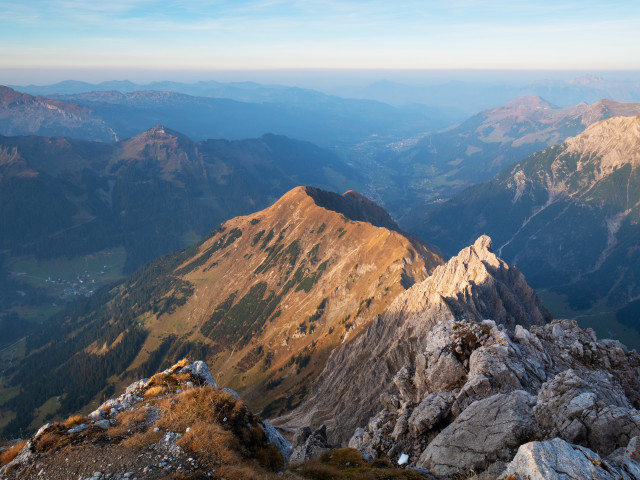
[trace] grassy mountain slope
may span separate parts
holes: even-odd
[[[29,427],[35,410],[52,398],[59,397],[58,415],[84,407],[132,378],[145,375],[186,355],[207,359],[220,383],[240,391],[252,407],[272,415],[296,406],[317,374],[321,371],[332,348],[352,338],[405,289],[426,277],[442,260],[423,245],[402,235],[388,215],[380,208],[352,190],[341,196],[309,187],[297,187],[264,211],[227,221],[196,246],[152,262],[121,283],[100,292],[57,317],[51,328],[28,338],[28,355],[14,372],[8,386],[20,386],[20,392],[2,407],[19,414],[6,430],[11,433]]]

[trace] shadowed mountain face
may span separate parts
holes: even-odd
[[[443,260],[420,243],[382,225],[391,221],[382,209],[352,190],[341,196],[310,187],[296,187],[266,210],[229,220],[210,233],[201,243],[177,254],[161,257],[110,289],[104,289],[53,319],[51,329],[28,338],[28,352],[11,382],[24,390],[5,407],[19,413],[8,431],[28,427],[33,411],[53,395],[64,393],[59,413],[74,411],[135,376],[143,376],[180,357],[193,355],[207,359],[220,383],[240,391],[252,407],[271,415],[289,410],[303,398],[333,349],[360,334],[375,315],[382,312],[399,293],[427,277]],[[61,369],[70,373],[63,378],[52,372]],[[90,380],[76,374],[91,369]],[[23,376],[38,365],[39,374]]]
[[[534,286],[550,288],[567,296],[574,308],[583,309],[604,298],[607,308],[618,309],[619,320],[638,329],[636,300],[640,292],[640,269],[635,252],[640,241],[638,226],[640,219],[640,182],[638,153],[640,149],[640,116],[611,118],[592,125],[580,135],[570,138],[563,144],[546,149],[504,170],[491,181],[465,190],[422,218],[419,232],[451,251],[465,244],[477,234],[486,233],[492,235],[499,254],[519,267]]]
[[[88,140],[114,141],[116,136],[103,119],[90,108],[67,102],[37,97],[16,91],[0,85],[0,135],[24,135],[33,134],[46,136],[51,135],[76,137]]]

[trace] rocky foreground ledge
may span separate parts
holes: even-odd
[[[509,480],[575,479],[624,480],[640,479],[640,415],[627,396],[638,378],[622,386],[609,369],[623,375],[634,375],[638,356],[612,341],[596,342],[593,334],[580,329],[571,321],[556,321],[546,327],[516,328],[513,339],[492,321],[477,322],[444,322],[435,328],[425,355],[445,359],[450,353],[469,357],[463,363],[469,370],[461,389],[454,361],[436,361],[427,379],[417,380],[415,371],[403,369],[394,380],[399,393],[385,395],[386,407],[350,439],[350,448],[333,449],[328,445],[326,427],[300,429],[293,437],[293,445],[274,428],[251,413],[232,390],[218,388],[204,361],[182,362],[150,378],[132,383],[121,396],[107,401],[86,417],[75,416],[62,423],[44,425],[32,438],[14,446],[16,457],[0,469],[0,479],[101,480],[143,479],[398,478],[477,478]],[[417,402],[415,386],[423,380],[437,390]],[[574,365],[544,382],[546,368],[562,368],[566,364]],[[525,379],[536,387],[537,397],[521,387]]]
[[[445,321],[435,326],[415,363],[401,368],[393,379],[394,388],[382,396],[383,408],[350,438],[349,446],[362,450],[374,458],[383,456],[399,460],[404,454],[407,464],[426,469],[433,475],[447,478],[481,472],[480,478],[525,479],[640,479],[640,410],[640,358],[635,351],[629,352],[621,343],[611,340],[597,340],[593,331],[580,329],[574,321],[557,320],[545,326],[517,327],[513,333],[489,320],[480,323],[472,321]]]
[[[234,391],[218,388],[204,361],[181,361],[163,372],[131,384],[122,395],[104,402],[99,408],[87,416],[74,416],[61,423],[46,424],[32,437],[0,450],[0,458],[4,464],[0,469],[0,480],[36,479],[41,480],[132,480],[151,479],[200,480],[205,479],[248,480],[296,480],[326,478],[388,478],[414,480],[426,477],[416,470],[399,468],[382,459],[370,463],[358,450],[352,448],[312,450],[312,457],[300,449],[292,457],[292,446],[276,429],[250,412]]]
[[[290,443],[268,424],[252,414],[234,391],[218,388],[204,361],[182,361],[149,379],[142,379],[130,385],[121,396],[107,401],[86,417],[74,416],[63,423],[47,424],[28,440],[14,445],[14,449],[21,447],[15,458],[0,469],[0,479],[77,479],[81,480],[186,478],[250,478],[254,475],[267,474],[283,469],[291,449]]]

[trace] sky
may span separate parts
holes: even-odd
[[[0,71],[8,75],[37,75],[44,72],[103,71],[107,81],[110,71],[183,71],[317,69],[412,69],[600,70],[640,70],[640,5],[639,1],[455,0],[451,1],[411,0],[400,2],[373,0],[251,0],[213,0],[209,1],[181,0],[21,0],[0,0]]]

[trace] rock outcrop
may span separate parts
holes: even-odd
[[[550,318],[534,291],[527,285],[523,275],[514,267],[510,267],[491,252],[491,238],[482,236],[471,246],[464,249],[445,264],[436,268],[431,276],[400,294],[383,315],[376,317],[363,333],[333,352],[312,393],[302,405],[291,413],[279,419],[278,423],[295,428],[326,423],[330,444],[347,443],[356,427],[362,427],[388,401],[402,408],[400,400],[390,400],[385,395],[397,390],[402,400],[418,404],[429,393],[451,390],[464,384],[469,368],[469,356],[491,328],[478,322],[490,317],[506,328],[496,331],[497,343],[518,325],[543,325]],[[458,319],[469,320],[462,329],[452,333],[437,327]],[[476,393],[469,391],[464,394],[452,408],[460,409],[465,397]],[[500,360],[484,355],[479,361],[501,364]],[[504,371],[498,379],[507,383],[512,375]],[[512,381],[514,388],[522,388],[519,383]],[[497,354],[505,353],[499,348]]]
[[[218,388],[205,362],[201,361],[189,362],[184,360],[150,378],[133,382],[120,397],[108,400],[86,417],[75,416],[63,423],[46,424],[28,440],[12,461],[0,468],[0,480],[30,478],[64,479],[73,477],[105,480],[109,478],[184,478],[203,478],[220,468],[227,470],[231,476],[247,474],[245,462],[251,462],[257,471],[264,472],[282,467],[291,454],[291,444],[275,428],[249,412],[245,404],[235,395]],[[70,459],[83,465],[80,472],[70,465]]]
[[[517,325],[514,333],[488,320],[481,323],[469,321],[444,321],[434,327],[418,358],[426,358],[398,370],[396,377],[401,385],[382,397],[383,408],[352,436],[348,445],[362,450],[375,457],[382,455],[397,458],[402,453],[409,454],[409,463],[441,475],[454,475],[491,468],[499,473],[520,446],[535,439],[560,439],[576,450],[581,445],[603,456],[612,455],[640,435],[640,357],[635,351],[629,352],[621,343],[608,340],[597,341],[592,331],[580,329],[574,321],[558,320],[544,326],[533,326],[529,330]]]
[[[302,429],[295,434],[293,441],[293,448],[289,460],[291,464],[297,464],[316,459],[331,448],[327,445],[326,426],[322,425],[313,432],[307,427]]]
[[[581,330],[575,321],[561,320],[552,321],[521,274],[491,253],[491,240],[483,236],[428,277],[399,296],[385,313],[376,319],[363,334],[333,353],[311,397],[289,416],[279,419],[290,426],[302,421],[314,426],[326,422],[329,442],[348,444],[373,458],[382,457],[449,478],[476,472],[495,478],[505,470],[520,447],[536,440],[555,440],[553,444],[541,442],[549,459],[555,447],[559,456],[571,454],[589,461],[594,468],[602,468],[588,458],[609,459],[610,472],[621,470],[624,459],[620,451],[640,435],[640,356],[614,340],[598,340],[592,330]],[[632,462],[625,471],[628,478],[634,478]]]
[[[635,437],[626,452],[617,457],[602,459],[599,455],[588,448],[572,445],[558,438],[546,441],[528,443],[520,447],[515,457],[499,480],[579,480],[588,479],[609,480],[628,480],[640,478],[640,462],[632,453],[637,455],[636,446],[639,438]]]
[[[520,389],[510,394],[497,394],[485,399],[474,402],[430,443],[418,460],[417,464],[429,468],[432,472],[443,476],[461,473],[461,469],[476,470],[485,470],[498,460],[507,461],[511,459],[510,451],[531,438],[536,432],[533,410],[536,398]]]

